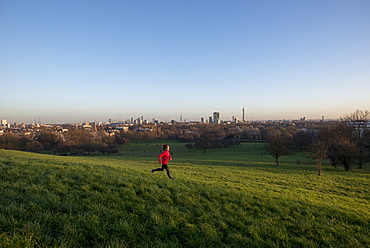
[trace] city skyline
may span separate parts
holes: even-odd
[[[195,1],[177,2],[166,0],[137,2],[115,1],[0,1],[0,117],[10,122],[75,123],[82,121],[102,121],[143,116],[164,121],[179,120],[181,114],[183,120],[199,121],[202,116],[206,119],[216,111],[220,112],[222,120],[231,120],[232,116],[243,118],[241,109],[245,107],[245,121],[297,119],[304,117],[308,119],[337,119],[358,109],[369,110],[370,74],[370,28],[370,2],[365,0],[345,1],[256,1]]]
[[[219,114],[218,115],[217,119],[223,122],[229,121],[234,122],[236,118],[240,122],[267,121],[295,120],[298,120],[303,118],[306,120],[337,120],[354,112],[355,110],[333,118],[328,118],[324,115],[311,117],[305,117],[308,115],[296,116],[291,118],[261,119],[250,117],[245,113],[245,109],[243,106],[239,114],[235,114],[230,116],[226,116],[218,111],[213,111],[210,113],[193,118],[188,118],[181,113],[177,117],[166,119],[160,119],[155,116],[151,115],[151,117],[138,114],[131,116],[124,116],[124,114],[119,117],[104,119],[90,118],[92,119],[82,118],[76,118],[71,121],[48,121],[48,118],[39,116],[28,120],[28,121],[21,117],[17,119],[9,119],[3,116],[0,116],[0,120],[3,121],[3,120],[10,123],[25,123],[54,124],[58,123],[61,124],[91,122],[111,123],[118,122],[126,122],[130,120],[140,119],[149,121],[168,122],[174,121],[179,122],[208,122],[214,123],[215,113]]]
[[[325,116],[321,116],[320,118],[313,118],[309,119],[304,116],[290,119],[280,119],[248,120],[245,119],[245,111],[242,107],[242,112],[240,116],[241,117],[234,115],[229,118],[226,117],[222,118],[221,112],[215,111],[208,115],[201,116],[197,119],[189,119],[183,118],[183,114],[180,114],[178,119],[173,118],[169,120],[161,120],[154,117],[150,118],[145,117],[142,115],[138,115],[137,117],[123,118],[122,119],[116,118],[110,118],[106,120],[82,120],[70,122],[49,122],[45,119],[40,117],[36,118],[32,121],[27,122],[21,121],[15,121],[9,120],[0,116],[1,123],[2,127],[8,124],[20,123],[27,124],[65,124],[88,123],[115,123],[138,124],[161,123],[169,123],[173,122],[180,123],[189,123],[193,122],[206,123],[215,123],[217,124],[229,122],[234,123],[242,123],[265,121],[311,121],[319,121],[336,120],[341,118],[329,119],[325,118]]]

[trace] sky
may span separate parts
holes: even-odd
[[[245,119],[249,121],[261,120],[305,119],[336,119],[359,110],[370,110],[370,1],[366,0],[257,0],[188,0],[184,1],[168,0],[104,0],[65,0],[61,1],[39,0],[0,0],[0,119],[7,119],[8,123],[74,123],[84,121],[106,122],[110,119],[115,120],[143,117],[149,120],[156,119],[162,121],[178,120],[199,121],[201,117],[208,118],[215,111],[220,112],[221,120],[231,120],[232,115],[242,119],[242,108],[245,108]]]

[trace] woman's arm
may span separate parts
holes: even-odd
[[[163,153],[159,155],[158,158],[159,163],[162,164],[162,158],[163,160],[162,156],[163,158]]]

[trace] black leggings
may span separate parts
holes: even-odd
[[[170,171],[168,165],[169,164],[162,164],[162,167],[160,168],[154,169],[153,172],[156,171],[161,171],[166,170],[168,177],[171,178]]]

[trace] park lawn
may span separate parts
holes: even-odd
[[[0,247],[288,247],[370,247],[370,179],[370,174],[366,165],[364,170],[353,169],[349,172],[325,164],[323,177],[316,174],[314,162],[300,152],[281,158],[281,166],[276,166],[273,158],[264,151],[262,143],[246,143],[234,148],[212,150],[205,153],[188,150],[183,143],[171,141],[148,141],[128,144],[120,147],[120,156],[57,156],[14,151],[0,150],[0,188],[2,196],[0,200]],[[149,173],[151,169],[158,167],[157,157],[164,142],[170,144],[173,157],[170,167],[176,180],[169,180],[164,172]]]

